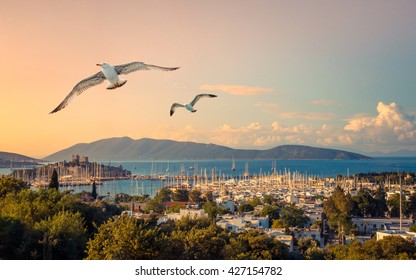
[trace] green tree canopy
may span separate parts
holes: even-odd
[[[281,210],[280,206],[276,205],[265,205],[259,214],[261,216],[269,216],[270,220],[272,221],[280,218],[280,214],[279,214]]]
[[[95,180],[94,180],[92,185],[92,189],[91,196],[95,199],[97,199],[98,193],[97,195],[97,190]]]
[[[4,217],[0,216],[0,260],[15,259],[20,259],[19,252],[20,248],[23,247],[24,239],[24,234],[26,230],[24,225],[17,219],[9,217]]]
[[[172,192],[172,200],[175,201],[185,202],[189,201],[189,191],[186,189],[176,189],[176,190]]]
[[[283,207],[280,213],[280,217],[288,227],[304,227],[305,225],[309,220],[309,218],[305,215],[303,210],[298,207],[294,204],[290,204]]]
[[[400,195],[399,193],[395,193],[391,199],[389,199],[388,204],[390,209],[390,213],[391,217],[399,217],[400,215]],[[402,215],[410,215],[411,213],[411,208],[410,203],[406,200],[404,195],[403,194],[401,199],[402,207]]]
[[[172,193],[169,189],[165,188],[163,188],[158,191],[158,193],[149,201],[145,210],[147,212],[153,211],[157,213],[162,213],[164,210],[164,204],[167,202],[171,201],[171,197]]]
[[[192,203],[199,204],[201,203],[205,200],[202,198],[202,194],[200,190],[194,189],[193,190],[189,192],[189,201],[194,202]]]
[[[54,169],[52,174],[50,182],[48,186],[49,189],[57,189],[57,190],[59,189],[59,185],[58,176],[56,169]]]
[[[274,260],[288,259],[289,255],[287,246],[275,239],[263,233],[260,233],[254,230],[250,230],[233,236],[230,239],[229,244],[226,245],[224,249],[224,254],[226,259],[235,260]]]
[[[351,210],[352,215],[362,217],[372,217],[376,216],[377,210],[377,206],[376,201],[373,197],[368,189],[364,188],[360,190],[356,196],[352,197],[354,204],[352,211]]]
[[[238,207],[238,212],[241,214],[246,212],[250,212],[254,210],[254,208],[251,204],[247,203],[241,203]]]
[[[0,199],[0,222],[1,226],[0,235],[1,240],[7,241],[6,254],[0,257],[15,259],[41,259],[45,258],[62,259],[79,259],[83,258],[87,239],[97,230],[96,226],[100,225],[110,217],[121,213],[120,208],[113,204],[103,201],[98,201],[91,203],[86,203],[76,198],[72,194],[54,189],[47,189],[43,188],[36,191],[28,190],[23,190],[17,193],[9,192],[4,198]],[[11,255],[11,248],[15,249]],[[12,243],[6,240],[13,240]]]
[[[405,260],[416,259],[416,247],[415,242],[409,239],[405,239],[399,236],[388,236],[378,241],[374,238],[361,244],[358,240],[354,240],[350,245],[342,245],[338,246],[332,245],[327,247],[326,256],[327,259],[345,260]]]
[[[45,220],[41,221],[35,225],[35,230],[39,231],[43,237],[41,242],[44,247],[43,259],[55,259],[59,260],[74,259],[82,259],[84,256],[84,247],[87,240],[86,230],[84,226],[84,220],[79,212],[77,213],[73,213],[67,211],[63,212],[59,212]]]
[[[344,230],[349,231],[352,227],[351,217],[354,204],[353,200],[349,194],[345,195],[343,190],[341,187],[337,186],[331,196],[326,199],[323,204],[324,207],[323,212],[328,219],[328,223],[331,229],[338,230],[338,226],[343,226]]]
[[[6,196],[6,194],[11,192],[14,193],[20,192],[21,190],[28,189],[27,185],[23,180],[14,178],[13,176],[6,176],[2,175],[0,178],[0,199]]]
[[[155,227],[153,221],[145,221],[125,216],[118,218],[112,219],[100,226],[93,239],[87,242],[87,255],[86,259],[93,260],[125,260],[148,259],[156,259],[160,252],[158,244],[163,238],[160,228]]]

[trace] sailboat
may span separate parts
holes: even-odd
[[[276,160],[272,161],[272,166],[271,170],[273,173],[273,175],[276,171]]]
[[[245,169],[244,176],[247,177],[249,176],[249,171],[248,162],[246,162],[245,165]]]
[[[235,171],[235,162],[234,157],[233,155],[232,161],[232,165],[231,170],[234,171]]]

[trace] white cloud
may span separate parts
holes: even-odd
[[[278,117],[284,119],[303,119],[307,120],[324,121],[330,120],[334,118],[336,114],[331,113],[311,112],[282,112],[277,114]]]
[[[332,106],[336,104],[332,101],[328,100],[314,100],[310,103],[314,105],[325,106]]]
[[[416,126],[415,117],[407,113],[395,103],[385,104],[383,102],[379,102],[377,106],[377,115],[375,116],[357,115],[350,119],[348,123],[344,128],[346,131],[350,132],[352,138],[354,142],[361,143],[388,144],[415,145],[416,137]]]
[[[254,87],[242,85],[213,85],[205,84],[207,85],[202,85],[200,86],[200,90],[209,91],[221,91],[225,93],[233,95],[250,96],[265,93],[273,92],[273,88]]]
[[[367,152],[384,150],[389,151],[404,149],[411,149],[416,150],[416,124],[415,117],[405,111],[394,103],[386,104],[380,102],[377,107],[377,114],[373,116],[360,114],[352,117],[344,127],[332,125],[322,122],[319,126],[302,123],[289,126],[279,121],[274,121],[270,124],[255,121],[241,126],[235,126],[225,123],[213,129],[194,127],[189,125],[178,128],[170,126],[160,127],[155,137],[186,141],[192,141],[204,143],[213,143],[238,148],[268,148],[285,144],[300,144],[325,147],[350,147],[354,150]]]

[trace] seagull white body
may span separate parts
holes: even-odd
[[[64,108],[68,105],[73,98],[79,95],[89,88],[99,84],[106,80],[108,81],[107,89],[115,89],[124,85],[128,80],[121,80],[118,75],[124,74],[128,74],[135,71],[142,70],[151,70],[172,71],[177,69],[180,67],[164,67],[148,64],[141,62],[132,62],[130,63],[115,66],[105,63],[97,64],[97,66],[101,66],[101,70],[95,74],[83,80],[76,84],[72,90],[58,106],[52,111],[50,113],[55,113]]]
[[[120,80],[118,75],[114,67],[106,63],[101,63],[103,64],[97,64],[97,66],[101,66],[102,70],[101,70],[105,77],[108,81],[108,84],[107,89],[115,89],[115,88],[123,86],[127,81],[128,80]]]
[[[173,103],[170,110],[170,116],[172,116],[176,109],[176,108],[181,107],[183,107],[189,111],[193,113],[197,111],[194,107],[196,103],[199,99],[203,97],[207,97],[212,98],[217,97],[217,95],[211,94],[198,94],[200,95],[196,95],[194,99],[189,103],[183,104],[177,103]]]

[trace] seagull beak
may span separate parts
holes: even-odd
[[[102,64],[98,63],[99,64],[95,64],[98,66],[102,66]]]

